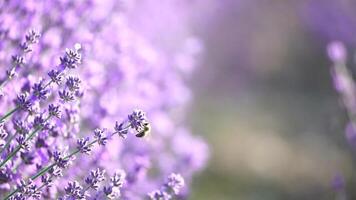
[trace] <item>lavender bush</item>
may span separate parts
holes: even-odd
[[[152,6],[152,1],[140,1],[90,0],[70,1],[64,0],[42,1],[32,0],[26,1],[6,0],[0,2],[0,139],[0,199],[173,199],[184,199],[188,197],[189,190],[188,186],[193,175],[204,167],[207,157],[207,145],[199,138],[191,134],[185,124],[185,115],[191,96],[183,78],[194,68],[194,60],[200,46],[199,41],[191,37],[185,37],[183,46],[170,51],[161,44],[151,42],[152,34],[161,35],[161,29],[146,31],[140,30],[132,19],[132,13],[143,15],[146,5]],[[176,5],[180,1],[173,1],[164,6],[174,12],[180,13]],[[188,26],[184,16],[179,16],[182,20],[181,27]]]

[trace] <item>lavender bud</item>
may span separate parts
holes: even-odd
[[[58,92],[59,96],[62,100],[64,102],[69,102],[74,100],[75,99],[73,93],[69,92],[71,91],[65,90],[60,91]]]
[[[144,137],[150,130],[150,125],[147,120],[146,115],[142,110],[139,110],[137,109],[133,111],[133,113],[128,116],[128,118],[131,128],[135,129],[137,133],[136,136],[139,137]]]
[[[59,166],[55,166],[49,170],[49,173],[55,177],[62,177],[63,176],[62,172],[62,168],[58,167]]]
[[[57,151],[54,151],[53,154],[53,158],[55,162],[58,167],[63,169],[68,167],[69,163],[69,160],[67,159],[65,159],[65,155],[61,152]]]
[[[70,76],[71,77],[68,77],[66,81],[66,85],[70,91],[74,92],[79,90],[80,89],[80,85],[81,81],[78,77],[74,77]]]
[[[82,191],[83,189],[77,181],[72,181],[74,182],[69,182],[67,186],[65,187],[65,191],[67,195],[73,198],[78,199],[82,199],[83,197]]]
[[[19,95],[18,95],[15,101],[14,102],[18,108],[19,107],[22,110],[29,110],[29,108],[30,108],[32,104],[31,103],[27,98],[28,94],[27,96],[27,93],[23,93]]]
[[[28,134],[30,129],[23,121],[14,119],[13,122],[14,130],[15,128],[16,132],[22,135],[26,135]]]
[[[114,197],[113,191],[113,187],[111,186],[104,186],[103,191],[105,195],[108,199],[113,199]]]
[[[169,200],[173,197],[167,193],[163,191],[157,190],[154,191],[148,194],[149,199],[152,200]]]
[[[43,100],[47,99],[49,92],[49,90],[47,90],[44,84],[44,81],[42,80],[38,83],[34,84],[33,88],[32,86],[33,92],[33,93],[38,99]]]
[[[11,199],[8,200],[26,200],[27,199],[22,193],[18,193],[13,196],[9,198]]]
[[[75,50],[70,49],[66,49],[66,52],[64,56],[62,57],[60,57],[61,64],[65,67],[70,69],[74,69],[77,68],[77,64],[80,64],[81,62],[81,55],[76,48]]]
[[[61,112],[59,108],[61,107],[57,105],[56,107],[54,104],[50,104],[48,108],[49,115],[52,116],[59,118],[61,117]]]
[[[11,68],[11,70],[6,70],[6,72],[8,79],[12,79],[13,77],[17,75],[16,70],[16,68]]]
[[[89,137],[85,137],[87,138],[82,138],[77,140],[77,148],[81,151],[79,152],[87,154],[89,155],[92,149],[92,147],[93,146],[89,145]]]
[[[102,129],[96,128],[94,131],[94,138],[98,140],[98,144],[104,146],[107,142],[107,138],[104,134],[104,130]]]
[[[116,133],[118,133],[120,137],[124,138],[125,139],[127,137],[128,129],[124,127],[124,123],[122,123],[124,122],[120,123],[117,121],[116,121],[114,129]]]
[[[46,175],[46,174],[42,176],[41,177],[41,181],[44,185],[51,186],[52,184],[52,179],[50,175]]]
[[[110,180],[113,186],[116,187],[122,187],[122,186],[124,182],[126,177],[126,173],[124,171],[120,170],[118,170],[111,178]]]
[[[33,44],[38,43],[38,41],[41,36],[41,34],[37,31],[33,29],[31,30],[29,30],[25,37],[27,43]]]
[[[62,81],[63,77],[62,73],[60,71],[54,70],[50,70],[52,71],[48,72],[48,76],[51,78],[52,82],[57,83],[55,84],[60,85]]]
[[[106,170],[100,170],[99,168],[95,170],[91,170],[91,171],[88,177],[86,177],[85,182],[90,186],[88,187],[95,189],[93,190],[98,190],[99,186],[99,183],[105,180],[105,175],[104,177],[105,171]]]
[[[13,55],[12,57],[12,61],[13,65],[17,66],[21,66],[25,64],[25,58],[23,56],[17,55]]]
[[[28,152],[30,150],[31,146],[31,145],[30,141],[26,141],[26,138],[23,136],[21,135],[17,137],[16,140],[21,149],[22,152]]]
[[[4,126],[4,124],[2,123],[0,123],[0,139],[7,139],[5,138],[9,135],[8,134],[5,129]]]
[[[13,173],[11,168],[9,167],[4,167],[0,168],[0,184],[2,184],[7,183],[11,181],[13,177]]]
[[[46,121],[43,117],[43,115],[39,115],[35,116],[33,123],[33,127],[37,127],[35,128],[41,127],[45,127],[46,125]]]
[[[167,187],[168,191],[172,191],[176,196],[178,194],[180,190],[184,185],[184,181],[183,177],[179,174],[171,173],[173,174],[169,175],[167,183],[166,182],[165,187]]]

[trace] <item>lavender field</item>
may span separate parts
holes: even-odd
[[[349,200],[356,199],[355,157],[356,153],[356,53],[356,1],[348,0],[111,0],[0,0],[0,199],[9,200],[53,199],[64,200],[98,200],[111,199],[134,200],[229,200],[323,199]]]

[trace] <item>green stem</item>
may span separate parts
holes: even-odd
[[[0,124],[2,122],[7,118],[17,111],[19,108],[20,107],[15,107],[15,108],[11,110],[6,114],[0,118]]]
[[[21,148],[19,145],[17,148],[16,146],[16,149],[9,154],[4,161],[1,162],[0,167],[4,166],[12,157],[14,157]]]
[[[42,169],[30,178],[32,180],[34,180],[41,176],[50,170],[55,166],[58,164],[55,162]],[[81,151],[78,148],[71,153],[65,157],[64,158],[65,160],[69,159]],[[12,196],[18,192],[18,188],[7,195],[4,200],[7,200]],[[97,142],[98,142],[98,139],[96,139],[87,145],[90,146],[91,146]],[[122,131],[124,131],[130,127],[130,125],[129,125]],[[115,132],[110,135],[112,136],[114,135],[118,132]]]
[[[14,132],[16,133],[12,135],[8,140],[5,145],[0,151],[0,156],[2,154],[5,149],[7,149],[11,142],[16,136],[18,133],[19,132]]]
[[[0,163],[0,167],[4,166],[5,164],[19,152],[21,148],[21,146],[17,146],[14,151],[9,154],[6,158],[5,160]],[[33,138],[37,132],[41,130],[42,128],[43,130],[43,126],[38,126],[25,140],[25,142],[27,142]],[[46,118],[45,122],[47,122],[50,118],[50,116]]]

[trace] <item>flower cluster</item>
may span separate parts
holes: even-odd
[[[156,190],[148,194],[150,200],[169,200],[173,198],[175,196],[179,194],[179,192],[184,185],[184,180],[182,176],[178,174],[174,174],[169,175],[167,182],[164,184],[160,190]]]
[[[178,193],[181,198],[188,197],[189,187],[180,188],[183,182],[189,185],[192,175],[204,168],[208,155],[208,147],[202,139],[191,134],[185,123],[186,107],[192,97],[184,79],[194,68],[196,57],[201,48],[200,41],[191,36],[184,35],[174,50],[169,50],[167,46],[155,44],[152,36],[165,34],[162,29],[148,30],[140,30],[137,26],[143,18],[133,14],[144,10],[154,14],[158,10],[175,10],[177,1],[159,4],[150,0],[139,3],[111,0],[91,0],[69,1],[62,0],[46,1],[29,0],[0,2],[0,65],[9,67],[0,72],[0,199],[29,199],[33,198],[54,199],[60,197],[64,199],[117,199],[119,196],[124,199],[143,199],[154,189],[162,187],[160,191],[172,196]],[[162,186],[162,181],[170,173],[182,174],[170,177],[168,182]],[[183,20],[177,27],[187,26]],[[112,178],[106,178],[107,173]]]

